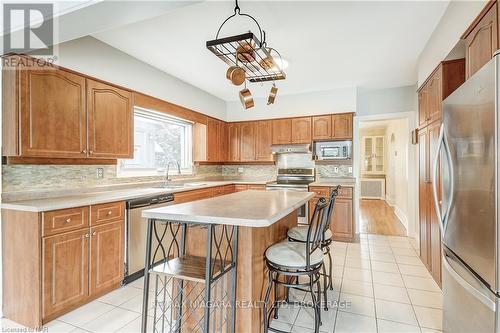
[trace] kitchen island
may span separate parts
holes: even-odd
[[[148,320],[154,320],[155,328],[169,330],[210,332],[216,331],[249,332],[261,332],[263,319],[261,306],[267,281],[264,258],[264,253],[267,247],[286,238],[286,231],[297,224],[297,209],[310,200],[315,194],[310,192],[260,191],[249,190],[228,195],[144,211],[142,216],[148,219],[148,246],[153,252],[152,257],[146,258],[143,317],[143,332]],[[148,293],[151,277],[155,278],[155,295],[164,297],[156,302],[153,312],[154,319],[148,316]],[[172,246],[167,249],[155,244],[154,238],[170,237]],[[207,307],[208,301],[218,306]],[[161,253],[159,261],[157,253]]]

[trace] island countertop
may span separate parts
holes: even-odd
[[[227,195],[159,208],[151,209],[143,211],[142,216],[149,219],[169,220],[180,222],[211,224],[219,224],[234,225],[248,227],[266,227],[273,224],[308,202],[315,194],[311,192],[285,191],[270,191],[248,190]]]

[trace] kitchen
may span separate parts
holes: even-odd
[[[477,134],[477,122],[463,116],[470,128],[453,122],[451,115],[460,113],[461,91],[492,72],[498,41],[497,2],[358,2],[287,3],[273,2],[152,2],[147,6],[134,2],[105,2],[76,4],[54,3],[53,14],[59,21],[51,55],[22,52],[2,52],[2,329],[41,328],[56,332],[85,330],[90,332],[135,331],[263,332],[272,330],[309,332],[374,331],[494,331],[495,284],[491,277],[494,261],[474,263],[475,251],[462,249],[454,237],[467,237],[461,229],[442,229],[443,222],[471,214],[472,206],[458,212],[455,200],[465,200],[469,194],[448,199],[454,188],[472,182],[476,177],[452,172],[455,148],[466,158],[461,163],[474,163],[489,148],[476,136],[473,143],[455,146],[454,127]],[[360,169],[360,122],[402,117],[411,125],[406,153],[408,188],[405,236],[387,236],[359,231]],[[367,20],[343,37],[338,33],[312,63],[308,50],[358,14]],[[457,303],[470,296],[483,320],[471,319]],[[481,211],[485,229],[493,227],[491,207],[472,200]],[[491,159],[477,190],[486,190],[494,178]],[[313,14],[296,34],[296,40],[288,33],[309,9]],[[371,62],[366,62],[358,45],[375,49]],[[69,28],[76,19],[93,21],[74,30]],[[494,247],[490,238],[481,252],[488,258]],[[214,310],[203,302],[230,304]],[[175,28],[185,21],[196,22],[182,31]],[[12,30],[8,40],[15,40],[23,29]],[[367,27],[382,21],[388,22],[370,32]],[[403,17],[408,26],[393,29]],[[494,191],[479,194],[494,198]]]

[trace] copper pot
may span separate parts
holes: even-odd
[[[263,58],[259,63],[261,67],[265,70],[268,70],[275,66],[274,61],[274,59],[273,58],[269,56],[270,57]]]
[[[249,89],[246,88],[242,90],[239,93],[240,100],[245,109],[253,108],[254,104],[253,98]]]
[[[255,53],[253,45],[249,43],[245,43],[247,44],[241,45],[239,46],[236,51],[238,60],[242,62],[247,63],[254,61],[255,61]]]
[[[268,97],[268,100],[267,105],[274,104],[274,103],[278,89],[277,87],[273,85],[271,88],[270,93]]]
[[[246,76],[245,70],[238,66],[232,66],[230,67],[229,67],[226,73],[226,78],[230,80],[233,84],[237,86],[238,86],[245,82]]]

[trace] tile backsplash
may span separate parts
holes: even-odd
[[[9,192],[60,189],[89,188],[97,186],[141,183],[159,181],[163,180],[164,176],[136,177],[117,177],[116,165],[2,165],[2,192]],[[173,174],[172,179],[193,178],[215,178],[219,177],[253,179],[272,179],[276,177],[277,169],[275,165],[205,165],[201,166],[195,166],[193,175],[178,176]],[[349,172],[347,165],[337,165],[339,171],[335,173],[335,165],[316,165],[317,178],[344,177],[352,177],[352,172]],[[97,178],[97,168],[103,168],[103,178]]]
[[[151,182],[164,180],[164,176],[134,177],[117,177],[116,165],[2,165],[2,192],[25,191],[45,189],[79,188],[92,187],[106,185],[129,184],[144,182]],[[216,177],[222,174],[221,166],[194,166],[193,175],[179,176],[173,174],[172,179],[200,177]],[[103,178],[97,178],[97,168],[103,168]]]

